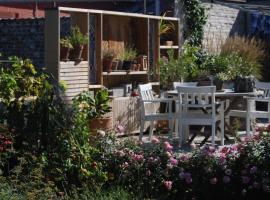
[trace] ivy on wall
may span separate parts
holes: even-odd
[[[183,10],[185,15],[185,19],[186,27],[184,33],[184,37],[188,42],[191,45],[200,46],[202,42],[203,36],[203,28],[206,22],[207,17],[203,6],[201,0],[182,0],[183,2]]]

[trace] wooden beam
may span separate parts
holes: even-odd
[[[59,7],[60,12],[61,11],[72,12],[82,12],[94,14],[110,15],[114,15],[128,17],[148,18],[151,19],[161,19],[166,20],[177,21],[180,19],[173,17],[166,17],[150,15],[141,14],[133,13],[120,12],[112,11],[99,10],[91,9],[72,8],[66,7]]]

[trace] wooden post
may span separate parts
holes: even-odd
[[[45,10],[45,65],[47,72],[53,75],[56,80],[60,79],[59,78],[59,70],[60,50],[60,26],[59,11],[60,10],[56,9]]]
[[[95,40],[96,58],[96,64],[97,74],[96,72],[97,78],[97,82],[98,84],[103,85],[103,78],[102,71],[103,73],[102,58],[102,49],[103,31],[103,15],[101,14],[97,14],[96,17],[96,23]]]

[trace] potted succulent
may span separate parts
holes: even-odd
[[[62,38],[60,41],[60,48],[61,46],[60,55],[60,60],[65,61],[69,61],[70,50],[73,49],[73,45],[71,44],[70,37],[64,37],[66,38]]]
[[[103,69],[104,71],[108,71],[108,72],[112,71],[113,63],[113,61],[116,56],[116,54],[114,50],[112,49],[105,49],[103,52]]]
[[[75,26],[71,28],[71,32],[70,41],[73,47],[72,56],[73,54],[73,59],[76,61],[80,61],[83,59],[81,58],[84,46],[85,45],[87,44],[89,39],[88,38],[88,34],[83,34],[78,26]]]
[[[133,64],[135,57],[136,59],[137,52],[133,47],[127,46],[124,48],[123,57],[123,67],[121,67],[125,70],[130,70],[132,68],[132,64]]]
[[[89,91],[85,91],[76,96],[74,100],[74,105],[78,108],[79,108],[81,112],[85,114],[89,120],[89,127],[90,131],[100,130],[109,130],[113,128],[113,126],[112,117],[103,116],[106,115],[104,114],[111,112],[110,101],[108,90],[103,89],[105,90],[99,90],[93,97]]]

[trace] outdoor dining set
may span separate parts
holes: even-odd
[[[174,136],[178,137],[179,145],[184,144],[187,140],[191,141],[196,137],[196,133],[189,139],[190,126],[200,126],[200,132],[205,132],[206,128],[211,127],[210,132],[205,138],[202,143],[206,142],[210,136],[212,145],[215,145],[217,132],[218,134],[219,132],[220,144],[223,145],[226,137],[225,132],[231,132],[230,118],[235,117],[245,119],[245,128],[247,137],[254,132],[254,127],[257,119],[267,119],[263,121],[270,121],[270,83],[262,82],[256,82],[254,92],[241,92],[243,93],[234,92],[233,89],[225,89],[221,91],[217,91],[215,86],[197,86],[197,82],[173,82],[173,90],[165,91],[163,97],[156,97],[154,92],[153,92],[151,83],[139,85],[139,89],[141,106],[140,136],[139,138],[140,142],[142,139],[146,121],[150,121],[149,140],[153,137],[154,122],[160,120],[166,120],[169,122],[169,126],[168,130],[170,139]],[[259,110],[257,108],[258,102],[263,102],[263,109]],[[162,104],[166,106],[165,110],[160,113],[160,105]],[[239,104],[239,99],[241,100]]]

